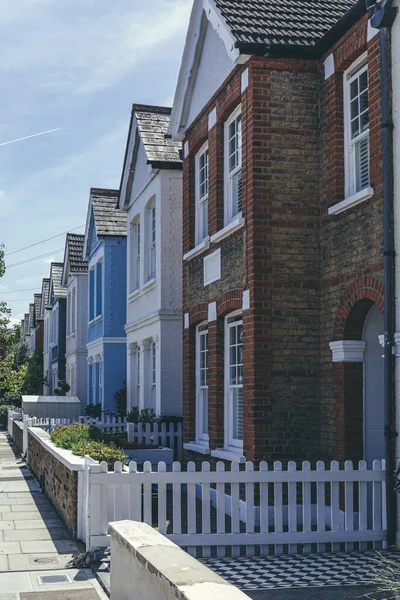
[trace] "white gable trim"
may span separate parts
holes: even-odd
[[[240,54],[239,50],[235,46],[235,39],[226,22],[212,0],[194,0],[188,31],[177,84],[169,128],[169,132],[176,141],[184,138],[194,87],[202,53],[208,21],[225,45],[228,55],[234,64],[246,63],[250,56]]]
[[[88,259],[89,253],[90,234],[91,230],[91,223],[94,218],[93,212],[92,201],[91,195],[90,194],[87,216],[86,221],[85,234],[83,254],[83,259]]]
[[[62,283],[64,287],[67,287],[68,283],[69,260],[69,256],[67,238],[66,238],[64,255],[63,266]]]
[[[126,153],[126,161],[124,167],[124,171],[122,175],[121,186],[119,200],[119,208],[127,210],[129,207],[130,196],[135,170],[139,148],[141,140],[140,134],[135,115],[134,114],[131,122],[131,126],[128,139]]]

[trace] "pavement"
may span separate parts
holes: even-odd
[[[67,567],[70,560],[85,549],[74,541],[50,503],[41,491],[36,481],[5,432],[0,430],[0,600],[106,600],[107,596],[103,592],[91,570],[87,569],[73,569]]]

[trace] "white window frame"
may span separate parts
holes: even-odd
[[[233,178],[242,172],[242,129],[240,128],[238,151],[238,163],[234,169],[230,170],[229,167],[229,129],[232,123],[240,117],[242,112],[240,104],[235,111],[231,115],[225,123],[224,128],[224,195],[225,199],[224,206],[224,222],[225,226],[232,222],[234,218],[242,216],[242,210],[237,210],[233,206]]]
[[[71,316],[72,306],[71,302],[72,300],[72,296],[71,292],[69,292],[67,298],[67,336],[71,335],[72,331],[71,330]]]
[[[132,293],[140,289],[141,285],[141,254],[142,256],[141,247],[141,227],[140,216],[137,214],[131,222],[131,238],[130,242],[131,244],[130,287],[130,292]]]
[[[237,311],[230,314],[225,318],[225,345],[224,349],[225,361],[225,391],[224,395],[225,409],[225,449],[234,451],[243,450],[243,439],[238,439],[233,437],[233,398],[232,391],[235,389],[243,389],[243,375],[241,384],[230,384],[230,355],[229,334],[231,329],[240,325],[243,327],[243,322],[242,311]],[[241,318],[230,323],[230,319],[236,319],[241,316]],[[243,346],[242,348],[242,361],[243,359]]]
[[[156,279],[157,261],[157,217],[156,198],[153,198],[148,204],[146,208],[145,220],[146,232],[145,246],[146,250],[146,265],[145,269],[146,273],[146,283],[155,279]]]
[[[95,305],[94,303],[95,309],[95,319],[100,319],[103,315],[104,285],[104,279],[103,260],[101,257],[97,262],[95,266]],[[99,310],[98,303],[98,273],[99,265],[101,270],[101,279],[100,300],[101,305]]]
[[[195,246],[197,246],[208,239],[208,218],[209,174],[209,145],[207,141],[200,149],[195,158],[195,206]],[[201,159],[207,152],[207,157],[206,166],[202,168],[206,170],[206,176],[205,180],[206,184],[206,192],[202,195],[201,191],[200,174],[200,163]],[[207,220],[205,223],[204,214],[204,206],[207,205]]]
[[[202,390],[207,390],[207,414],[208,412],[208,382],[209,370],[208,366],[209,354],[209,344],[208,339],[209,333],[208,322],[202,322],[196,329],[196,443],[202,444],[208,447],[209,439],[209,434],[204,432],[203,428],[204,406],[204,398],[202,394]],[[201,386],[201,341],[202,337],[207,337],[207,348],[206,352],[207,362],[207,386]]]
[[[344,145],[345,167],[345,198],[349,198],[370,188],[370,180],[367,186],[357,190],[356,147],[358,143],[367,138],[369,141],[370,128],[369,126],[352,140],[351,135],[351,108],[350,104],[351,84],[354,80],[358,79],[362,73],[366,72],[368,78],[368,54],[364,53],[345,71],[344,76],[343,88],[344,108]]]

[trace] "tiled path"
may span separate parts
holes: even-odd
[[[71,539],[70,535],[49,502],[41,492],[34,478],[8,439],[5,431],[0,431],[0,600],[97,600],[106,598],[90,570],[66,569],[67,563],[82,550]]]

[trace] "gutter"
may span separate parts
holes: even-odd
[[[389,49],[390,29],[396,16],[396,10],[392,5],[390,0],[383,6],[373,0],[366,0],[367,8],[375,12],[371,19],[372,26],[380,31],[380,60],[381,82],[382,130],[383,205],[384,245],[384,393],[385,417],[386,483],[387,524],[387,538],[388,546],[394,546],[396,539],[397,520],[396,509],[397,498],[394,484],[395,462],[395,442],[397,435],[395,425],[394,368],[393,352],[394,340],[394,268],[395,262],[394,229],[393,167],[392,136],[393,127],[390,103],[390,82]]]

